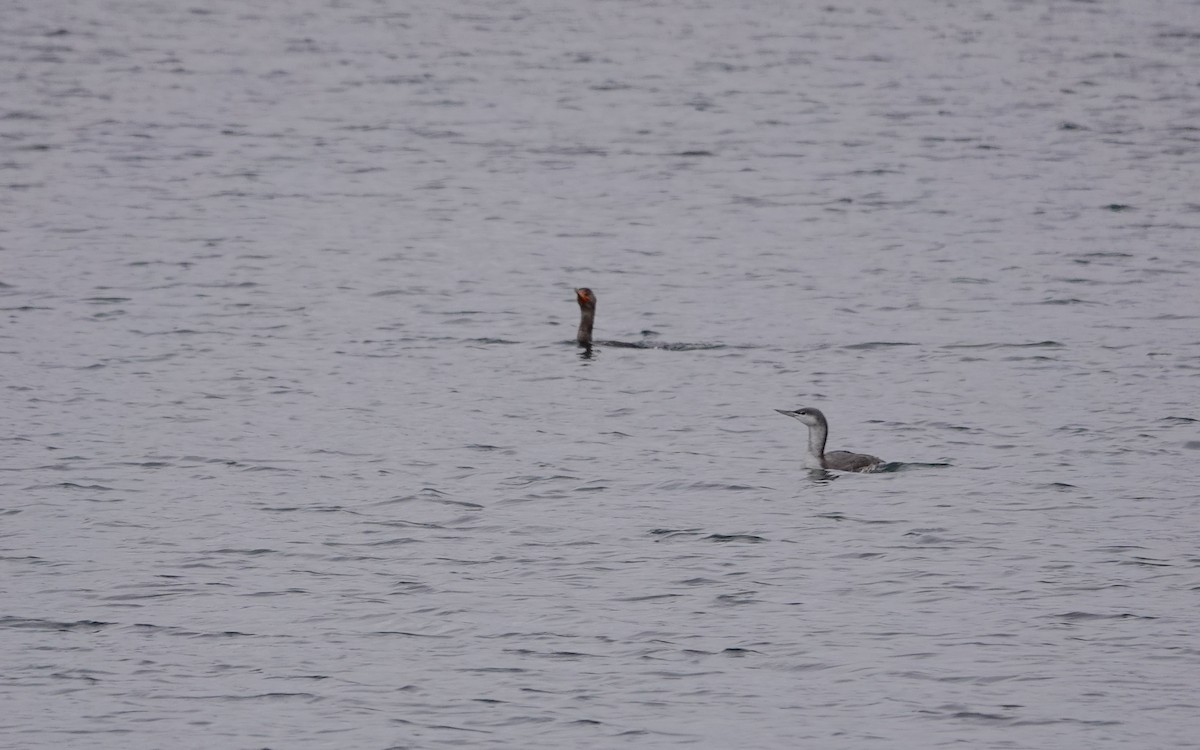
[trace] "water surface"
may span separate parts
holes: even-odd
[[[0,34],[0,307],[4,402],[0,680],[5,744],[26,748],[775,747],[1188,747],[1197,735],[1197,374],[1200,370],[1197,142],[1200,5],[1174,2],[843,3],[463,2],[414,7],[369,2],[63,3],[13,3]],[[831,449],[862,450],[905,465],[887,474],[810,477],[799,465],[804,429],[773,409],[820,406],[832,421]],[[658,348],[573,347],[576,285],[598,292],[597,339],[664,344]]]

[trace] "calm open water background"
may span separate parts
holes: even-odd
[[[660,1],[165,2],[7,2],[0,37],[0,290],[4,433],[0,481],[0,745],[25,748],[832,747],[1102,748],[1193,747],[1200,730],[1200,480],[1200,293],[1200,3],[1175,1],[717,3]],[[832,419],[831,448],[858,449],[909,464],[892,473],[812,479],[799,467],[804,428],[772,409],[819,405]],[[601,348],[588,360],[572,345],[579,285],[599,294],[598,338],[713,345],[689,350]]]

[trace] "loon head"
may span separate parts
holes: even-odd
[[[788,410],[776,409],[776,411],[787,416],[795,418],[810,427],[814,427],[828,424],[822,412],[816,408],[806,407],[802,407],[795,410]]]

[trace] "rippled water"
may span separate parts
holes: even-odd
[[[16,747],[374,748],[429,747],[1186,747],[1200,731],[1197,504],[1200,224],[1200,4],[1135,0],[957,3],[459,2],[421,5],[362,2],[86,3],[8,3],[0,36],[0,297],[4,386],[0,744]],[[811,477],[799,466],[804,427],[772,410],[820,406],[832,420],[831,447],[867,451],[903,465],[888,474]],[[574,286],[598,292],[597,338],[681,347],[576,349]]]

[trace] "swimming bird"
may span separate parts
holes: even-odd
[[[592,333],[594,321],[596,302],[595,294],[588,288],[576,288],[575,290],[581,313],[581,319],[577,334],[577,341],[580,346],[590,348],[592,344]]]
[[[808,451],[804,457],[804,467],[810,469],[827,469],[856,472],[864,472],[872,470],[884,462],[879,458],[872,455],[841,451],[824,452],[828,433],[828,423],[826,417],[818,408],[803,407],[793,411],[775,409],[780,413],[797,419],[809,427]]]
[[[580,309],[581,317],[576,339],[579,346],[585,348],[584,357],[589,358],[594,343],[601,346],[630,349],[656,349],[678,351],[685,351],[724,348],[721,344],[699,343],[671,343],[648,340],[629,342],[612,340],[594,341],[592,335],[597,297],[590,288],[576,288],[575,292]],[[642,331],[643,336],[652,335],[654,331]]]

